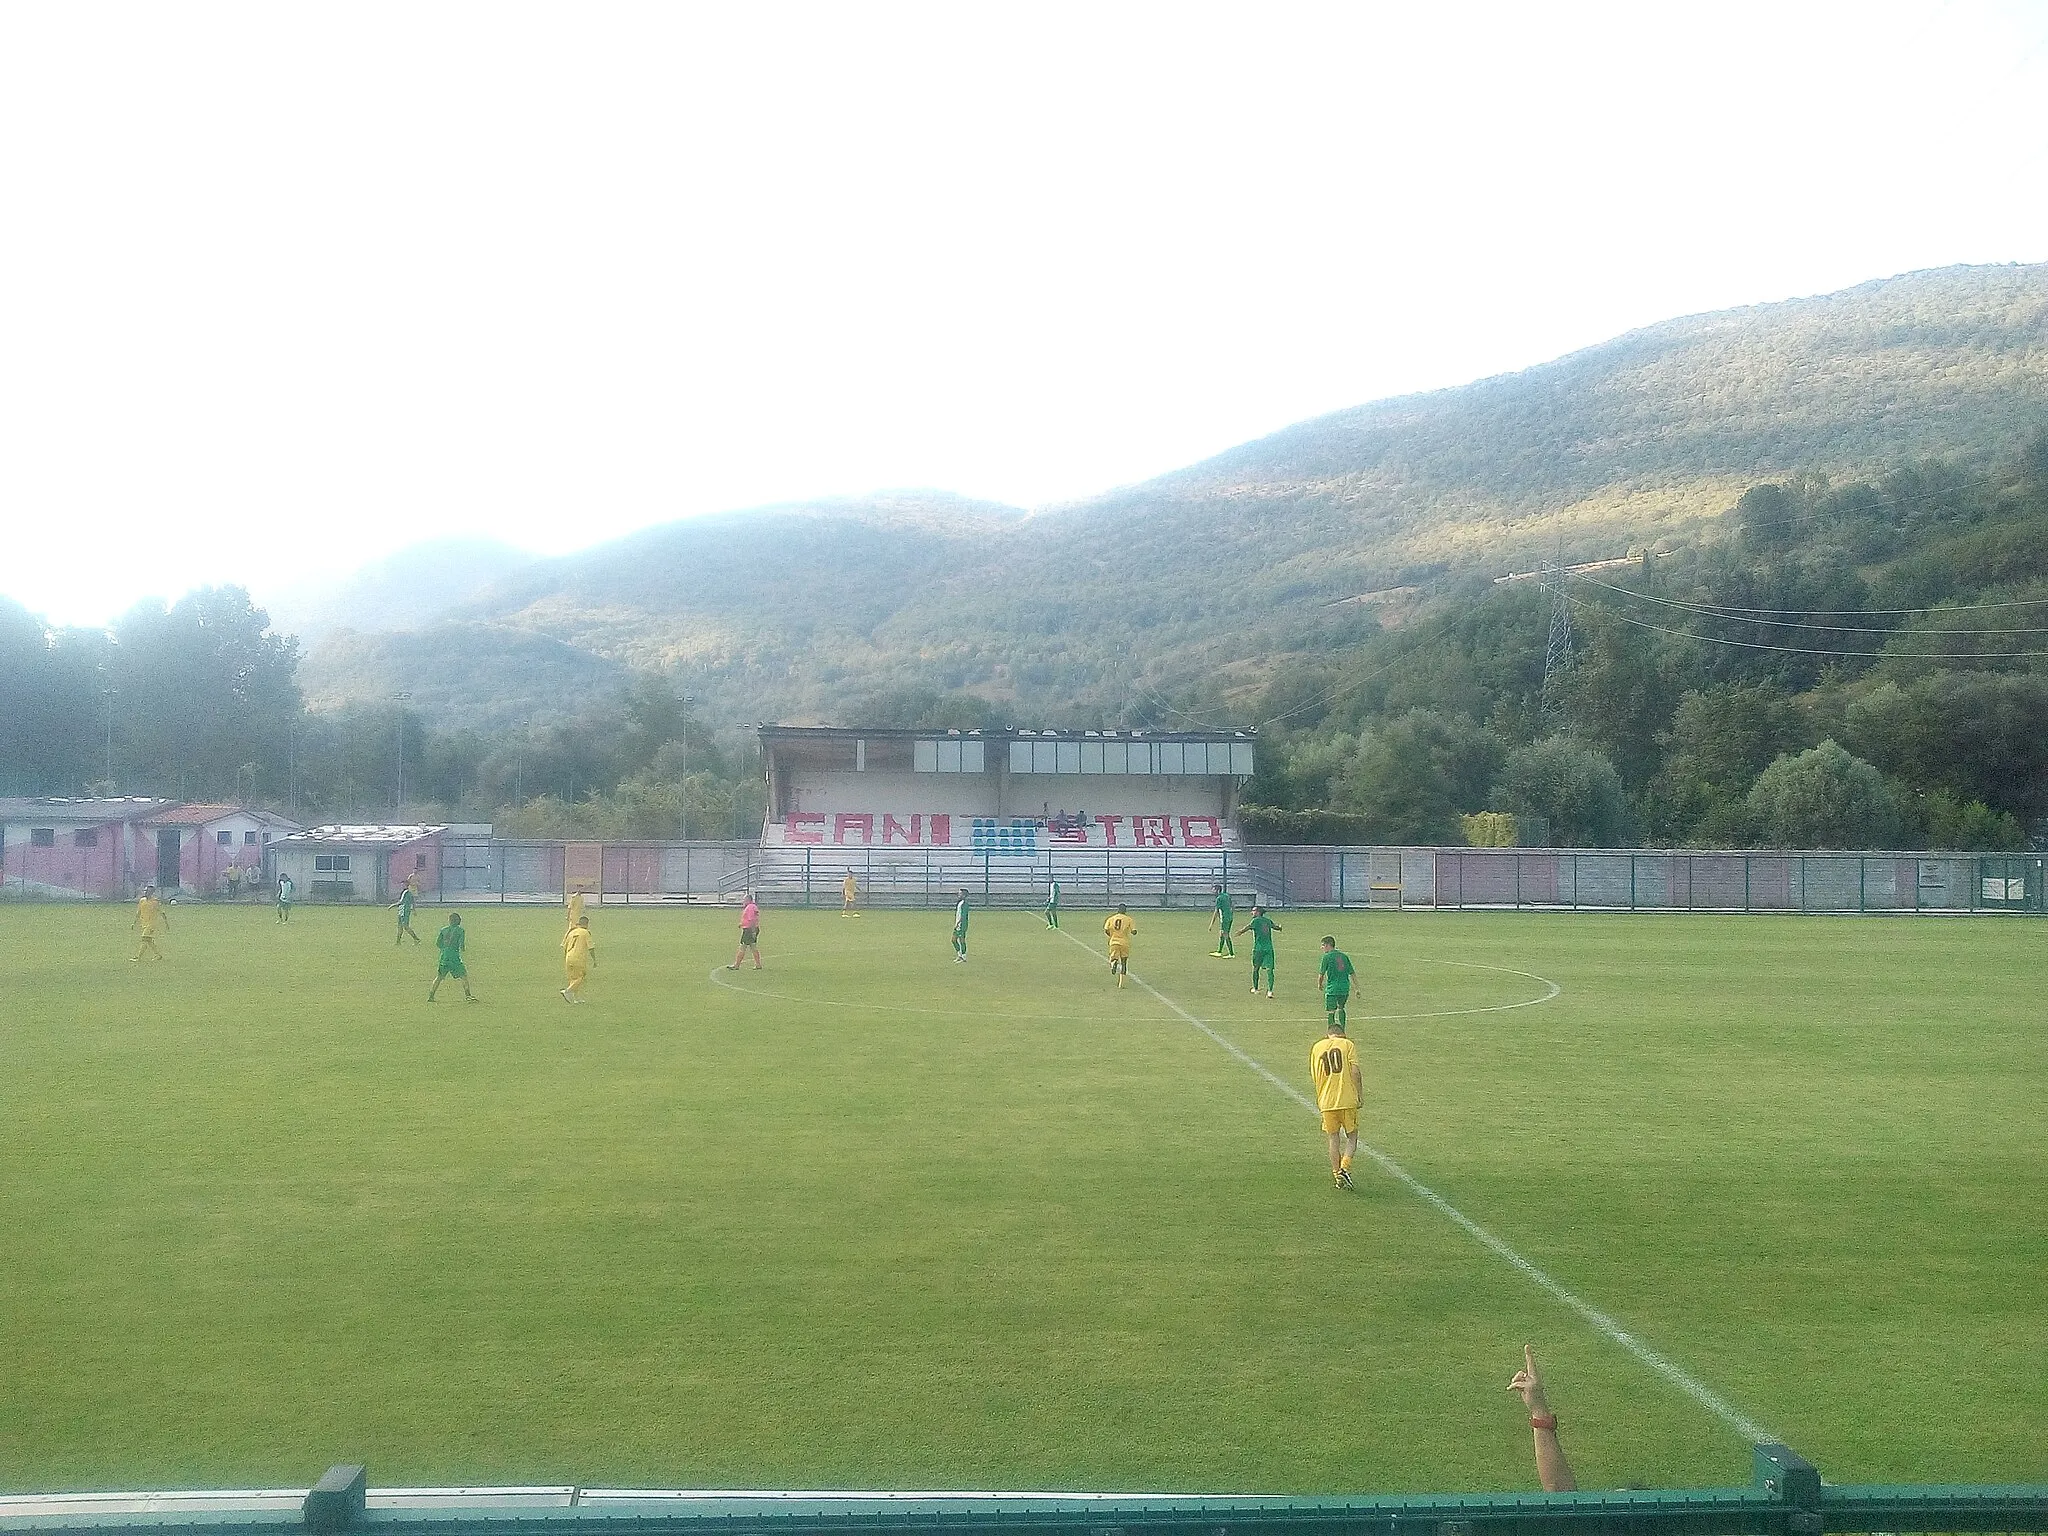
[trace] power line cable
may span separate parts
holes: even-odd
[[[1469,616],[1492,597],[1494,589],[1481,595],[1471,606],[1460,609],[1455,606],[1447,612],[1436,633],[1418,641],[1405,651],[1373,670],[1352,678],[1309,700],[1260,723],[1255,729],[1262,730],[1266,727],[1329,702],[1385,673],[1401,663],[1419,654],[1429,643],[1442,638],[1462,619]],[[1364,643],[1367,647],[1384,636],[1376,636]]]
[[[1137,692],[1161,709],[1193,724],[1202,729],[1220,732],[1242,730],[1241,726],[1220,725],[1202,719],[1169,703],[1143,684],[1134,681],[1132,685]]]
[[[1637,627],[1702,643],[1794,654],[1811,655],[1843,659],[1858,658],[1930,660],[1974,660],[2035,658],[2048,656],[2048,650],[2005,652],[1977,651],[1954,653],[1903,651],[1855,651],[1781,645],[1708,636],[1649,623],[1613,609],[1605,609],[1610,616]]]
[[[1690,603],[1646,593],[1584,576],[1573,576],[1573,580],[1617,594],[1725,622],[1755,623],[1762,626],[1822,630],[1840,633],[1913,633],[1894,626],[1862,626],[1768,617],[1777,614],[1801,614],[1810,619],[1839,615],[1854,617],[1881,617],[1891,615],[1938,615],[2008,607],[2048,605],[2048,598],[2001,603],[1916,609],[1882,610],[1786,610],[1746,609]],[[2021,634],[2048,633],[2048,627],[2013,626],[1996,629],[1972,630],[1942,629],[1945,634]]]

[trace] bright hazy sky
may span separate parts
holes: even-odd
[[[1823,291],[1917,267],[2048,258],[2048,5],[1501,6],[1341,5],[518,5],[7,5],[0,27],[0,590],[63,622],[99,622],[138,598],[229,580],[272,592],[438,534],[482,534],[553,552],[706,510],[909,485],[1040,506],[1154,475],[1318,412],[1514,369],[1671,315]]]

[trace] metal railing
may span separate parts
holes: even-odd
[[[358,1531],[377,1536],[688,1536],[760,1536],[809,1532],[900,1536],[911,1531],[961,1536],[1030,1532],[1037,1536],[1820,1536],[1829,1532],[2048,1532],[2048,1485],[1827,1485],[1804,1459],[1780,1445],[1757,1445],[1748,1487],[1694,1490],[1333,1497],[1043,1494],[744,1493],[548,1488],[370,1490],[362,1466],[333,1467],[313,1489],[263,1492],[0,1496],[0,1531],[232,1532],[232,1536],[331,1536]]]

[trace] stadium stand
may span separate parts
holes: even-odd
[[[965,888],[984,901],[1042,901],[1048,882],[1057,877],[1068,900],[1174,901],[1233,877],[1241,862],[1241,844],[1233,821],[1239,788],[1254,770],[1254,741],[1244,734],[1032,731],[952,732],[763,726],[760,737],[768,785],[768,806],[753,879],[765,901],[796,901],[848,867],[859,875],[869,901],[924,901],[929,893]]]

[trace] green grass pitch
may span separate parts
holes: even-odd
[[[0,1488],[301,1485],[332,1461],[365,1460],[378,1484],[577,1481],[586,1485],[1376,1491],[1533,1487],[1526,1425],[1504,1386],[1526,1340],[1537,1346],[1583,1487],[1747,1482],[1742,1439],[1368,1162],[1350,1195],[1330,1187],[1319,1130],[1300,1105],[1030,913],[977,912],[970,964],[951,964],[948,913],[767,913],[764,972],[730,975],[732,913],[594,909],[599,961],[586,1007],[562,1003],[555,909],[470,909],[477,1006],[425,1000],[441,907],[420,912],[428,949],[393,948],[391,913],[305,906],[285,929],[264,908],[173,908],[167,964],[132,964],[126,908],[0,908]],[[1292,1083],[1323,1020],[1310,988],[1317,936],[1336,933],[1363,973],[1356,1019],[1368,1083],[1364,1134],[1463,1211],[1843,1481],[2048,1478],[2048,1111],[2047,926],[2029,921],[1284,913],[1278,1000],[1249,996],[1247,959],[1211,961],[1201,916],[1140,912],[1134,971]],[[1099,954],[1101,913],[1070,912],[1066,929]]]

